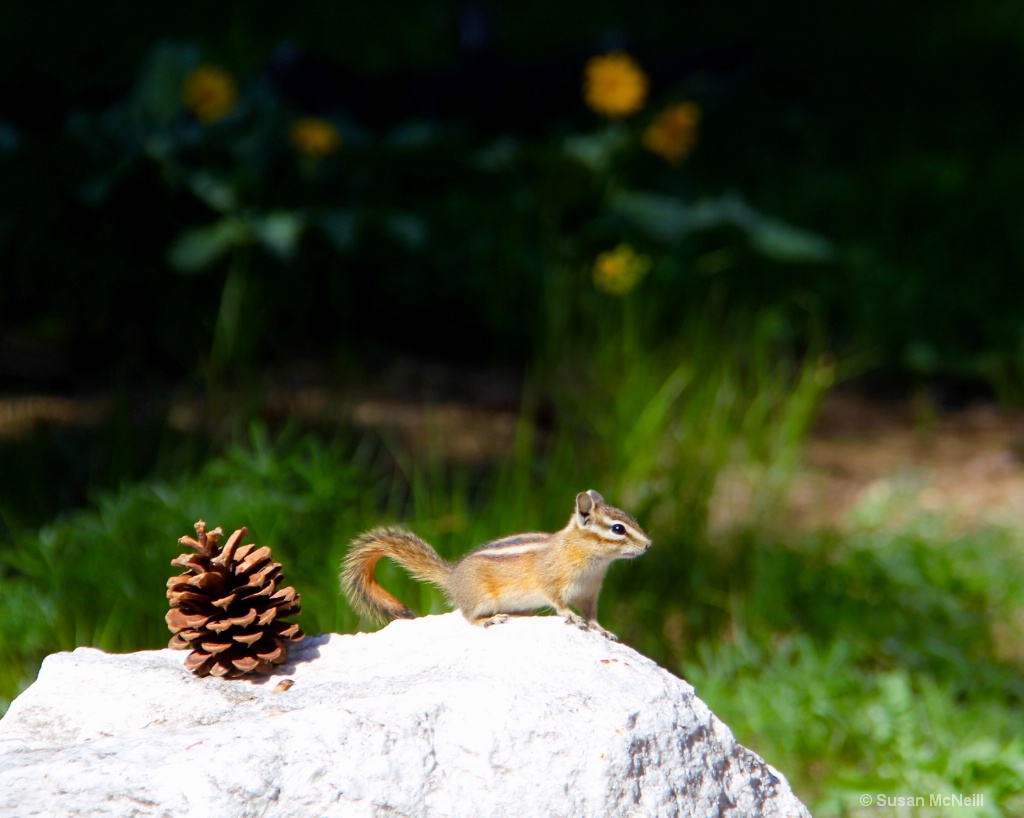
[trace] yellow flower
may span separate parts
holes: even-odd
[[[628,55],[620,51],[614,51],[607,54],[591,58],[585,65],[584,96],[586,104],[597,113],[613,118],[625,117],[634,113],[642,108],[647,94],[648,78],[636,62]]]
[[[663,110],[646,129],[643,136],[643,146],[649,151],[659,156],[672,165],[679,165],[691,154],[697,139],[697,130],[702,114],[700,107],[691,101],[672,105]]]
[[[185,81],[183,92],[183,103],[195,116],[198,121],[204,124],[215,122],[223,118],[234,108],[238,94],[236,82],[230,73],[217,65],[203,65],[189,73]]]
[[[594,264],[592,273],[595,285],[598,289],[616,296],[624,296],[633,290],[650,269],[652,262],[649,256],[638,254],[629,244],[621,244],[612,250],[599,254]]]
[[[290,137],[293,147],[301,153],[318,160],[336,151],[341,147],[342,137],[338,129],[332,123],[320,118],[307,116],[297,119],[291,129]]]

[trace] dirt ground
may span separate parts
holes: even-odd
[[[781,501],[793,514],[781,516],[805,528],[844,527],[858,508],[885,506],[890,514],[941,513],[956,527],[990,523],[1019,527],[1024,525],[1024,411],[1009,411],[987,402],[941,413],[909,401],[883,402],[855,393],[835,392],[825,400],[793,480],[786,480]],[[424,402],[424,395],[343,396],[317,386],[268,396],[265,407],[271,420],[290,418],[317,426],[350,425],[372,431],[399,448],[438,455],[455,462],[480,464],[504,457],[515,445],[518,418],[510,407],[517,383],[509,382],[503,390],[484,383],[496,397],[483,405],[464,396]],[[108,399],[24,398],[0,399],[0,441],[22,437],[41,424],[55,427],[100,428],[110,412]],[[751,520],[764,484],[763,476],[737,467],[723,473],[711,509],[711,527],[725,529]],[[152,412],[182,431],[207,426],[212,420],[200,399],[179,397]]]
[[[946,514],[954,525],[967,526],[986,523],[1019,526],[1024,522],[1024,413],[1006,411],[989,402],[938,414],[908,402],[889,404],[854,394],[835,393],[826,399],[813,432],[803,451],[803,466],[787,498],[797,516],[808,525],[842,526],[853,508],[891,501],[906,513],[919,512]]]
[[[919,513],[943,514],[955,528],[989,523],[1018,526],[1024,525],[1024,412],[1009,412],[990,402],[939,413],[908,401],[882,402],[854,393],[836,392],[825,400],[793,480],[786,481],[781,500],[792,514],[781,515],[805,528],[844,527],[856,509],[885,506],[895,521]],[[516,421],[515,413],[456,404],[440,404],[429,407],[383,401],[367,401],[356,404],[352,417],[356,424],[396,436],[405,446],[422,449],[424,440],[444,440],[445,457],[464,462],[482,462],[502,455],[514,445]],[[738,468],[723,473],[711,509],[711,528],[725,529],[748,521],[755,508],[760,477]]]

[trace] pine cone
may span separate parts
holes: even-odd
[[[277,620],[300,613],[300,595],[291,587],[277,589],[282,577],[281,565],[272,561],[270,547],[257,548],[254,544],[238,545],[248,529],[242,528],[232,534],[222,548],[217,548],[223,533],[219,527],[207,533],[205,521],[194,524],[198,539],[183,536],[178,543],[194,548],[198,553],[184,553],[170,563],[187,570],[184,574],[168,579],[167,594],[171,608],[164,619],[174,635],[168,644],[171,649],[192,649],[184,665],[200,676],[236,677],[267,672],[287,659],[287,642],[302,639],[304,635],[298,625]]]

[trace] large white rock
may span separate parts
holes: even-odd
[[[782,775],[740,744],[688,685],[630,648],[566,625],[558,617],[524,617],[487,629],[471,626],[457,613],[394,623],[376,634],[312,636],[292,648],[290,663],[261,681],[198,679],[183,668],[184,652],[164,650],[113,656],[88,647],[47,657],[36,682],[18,698],[0,724],[0,816],[18,816],[423,816],[489,818],[496,816],[808,816]],[[281,691],[283,678],[295,683]]]

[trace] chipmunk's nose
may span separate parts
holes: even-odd
[[[653,545],[653,541],[652,540],[648,540],[644,546],[644,550],[645,552],[650,549]]]

